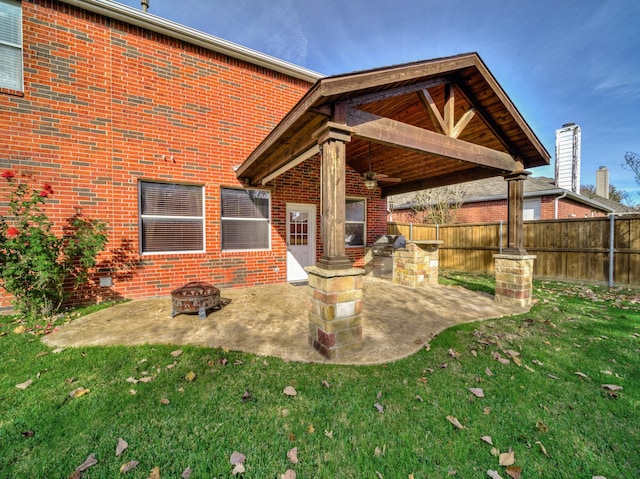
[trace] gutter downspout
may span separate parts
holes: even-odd
[[[566,197],[568,192],[566,190],[562,195],[555,198],[554,203],[555,203],[554,208],[554,219],[558,220],[559,201],[560,200]]]

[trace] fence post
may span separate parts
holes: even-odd
[[[503,250],[503,220],[500,220],[499,223],[499,253],[502,254]]]
[[[413,223],[410,223],[409,238],[409,240],[413,240]]]
[[[610,230],[609,253],[609,288],[612,288],[614,283],[614,248],[615,242],[614,237],[615,227],[615,216],[612,212],[610,215]]]

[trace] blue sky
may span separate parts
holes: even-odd
[[[470,52],[478,53],[552,156],[552,166],[532,170],[534,176],[552,176],[555,151],[555,130],[570,122],[578,123],[582,131],[581,184],[595,184],[595,172],[601,165],[610,169],[610,184],[629,192],[636,203],[640,202],[640,189],[631,172],[622,169],[625,151],[640,153],[640,1],[636,0],[333,0],[150,0],[150,13],[328,75]],[[140,0],[120,0],[125,4],[139,9]]]

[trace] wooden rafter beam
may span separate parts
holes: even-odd
[[[446,131],[446,126],[443,118],[428,90],[426,88],[419,91],[418,94],[420,99],[424,105],[431,120],[435,127],[436,131],[443,134],[447,134]]]
[[[419,97],[425,107],[437,131],[453,138],[458,138],[464,129],[475,115],[475,109],[473,108],[464,113],[462,117],[455,123],[454,113],[455,101],[452,83],[447,83],[445,87],[445,100],[444,117],[440,112],[435,102],[426,88],[418,92]]]
[[[438,79],[436,80],[427,80],[408,85],[388,89],[381,91],[354,96],[347,101],[348,107],[356,107],[365,104],[380,101],[399,96],[419,92],[426,89],[441,85],[447,81],[446,79]]]
[[[370,141],[422,153],[433,154],[496,170],[495,175],[514,171],[517,165],[513,157],[505,153],[437,133],[387,118],[382,117],[356,109],[347,109],[347,125],[352,128],[353,136]]]

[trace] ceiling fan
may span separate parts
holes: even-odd
[[[388,175],[372,171],[371,164],[371,143],[369,143],[369,154],[368,152],[369,170],[362,175],[364,180],[365,186],[369,189],[373,189],[377,185],[377,181],[390,182],[396,183],[401,181],[401,178],[389,177]]]

